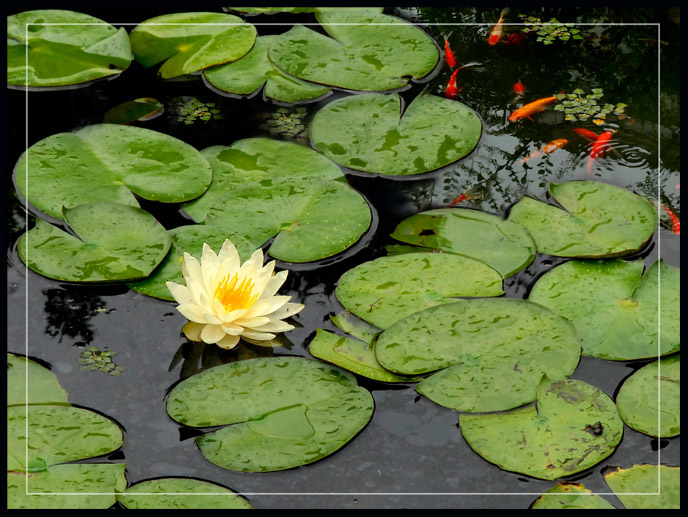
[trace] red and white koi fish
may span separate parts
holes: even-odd
[[[448,38],[451,34],[451,32],[449,35],[445,36],[445,59],[447,63],[450,68],[454,68],[456,66],[456,62],[455,57],[449,43]]]
[[[597,137],[593,144],[591,152],[589,158],[587,166],[587,171],[590,175],[593,161],[597,158],[601,157],[608,148],[610,144],[610,142],[612,135],[612,131],[605,131]]]
[[[531,115],[543,111],[547,105],[558,99],[555,95],[550,97],[542,98],[525,105],[512,113],[509,117],[510,123],[524,118],[528,118],[532,120]]]
[[[680,221],[678,218],[666,205],[662,204],[662,208],[667,212],[672,221],[672,230],[674,234],[679,235],[680,235]]]
[[[450,99],[454,99],[462,89],[461,86],[457,85],[456,78],[457,74],[461,69],[481,64],[477,62],[470,62],[456,69],[452,74],[449,80],[445,89],[445,96]]]
[[[586,139],[592,142],[596,142],[595,141],[599,136],[599,135],[592,131],[582,128],[574,128],[574,132]]]
[[[557,139],[550,142],[544,146],[541,150],[535,151],[525,158],[520,161],[520,163],[524,163],[532,159],[544,154],[548,154],[556,150],[564,147],[568,143],[568,139]]]
[[[509,13],[509,8],[505,8],[500,12],[500,17],[497,23],[493,28],[488,39],[489,45],[493,46],[497,44],[501,40],[503,31],[503,24],[504,16]]]

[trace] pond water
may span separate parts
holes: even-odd
[[[631,9],[512,9],[508,19],[516,23],[520,14],[577,23],[585,39],[542,43],[532,33],[520,43],[489,46],[486,41],[500,9],[466,8],[409,8],[385,10],[422,26],[442,47],[447,34],[458,63],[479,62],[458,72],[459,100],[475,110],[484,123],[478,147],[466,158],[441,170],[404,180],[372,177],[347,170],[349,182],[373,204],[376,223],[358,244],[334,260],[308,265],[278,264],[292,270],[282,291],[307,307],[294,318],[301,326],[287,334],[290,347],[272,349],[244,346],[232,351],[187,341],[179,332],[186,320],[170,304],[119,286],[84,286],[53,281],[27,270],[17,256],[16,239],[36,221],[18,201],[8,172],[8,351],[27,355],[51,366],[74,405],[94,410],[116,420],[125,431],[124,446],[107,460],[125,464],[129,484],[155,477],[187,476],[212,481],[244,494],[255,508],[525,508],[556,483],[501,470],[481,458],[467,445],[458,428],[459,413],[437,405],[416,393],[411,385],[389,385],[361,378],[358,383],[372,392],[376,408],[371,422],[347,446],[321,461],[295,469],[269,473],[242,473],[222,469],[205,460],[192,439],[199,433],[172,420],[165,411],[165,396],[178,381],[215,365],[256,356],[291,355],[310,357],[307,347],[317,328],[335,330],[328,317],[342,309],[333,295],[338,278],[354,265],[384,255],[392,231],[403,218],[429,208],[445,207],[464,192],[467,198],[460,206],[503,215],[524,195],[545,198],[548,181],[594,180],[620,186],[665,205],[680,218],[679,101],[679,10]],[[263,122],[281,107],[258,96],[246,100],[219,95],[201,82],[164,83],[135,62],[120,77],[81,88],[47,92],[8,91],[9,123],[8,168],[10,172],[25,148],[50,135],[99,123],[111,107],[134,98],[153,97],[166,105],[164,114],[139,126],[170,134],[200,149],[254,136],[270,136]],[[624,117],[611,116],[603,128],[614,130],[610,153],[588,175],[586,167],[590,144],[572,129],[593,126],[565,120],[563,113],[550,110],[514,124],[507,116],[523,103],[576,89],[603,89],[603,102],[627,104]],[[601,473],[608,466],[629,466],[640,463],[680,464],[680,437],[657,440],[625,427],[623,439],[614,453],[598,465],[572,477],[596,493],[610,492]],[[614,397],[622,381],[646,362],[616,362],[583,357],[572,378],[584,380]],[[672,266],[680,267],[680,236],[673,233],[670,218],[662,211],[659,230],[639,255],[649,267],[659,256]],[[526,298],[535,279],[563,260],[539,254],[531,265],[505,282],[506,297]],[[261,35],[282,33],[294,23],[315,21],[310,15],[274,15],[249,18]],[[92,347],[115,352],[111,360],[122,368],[119,375],[80,369],[79,358]],[[222,117],[184,123],[174,107],[194,99],[215,105]],[[112,10],[82,11],[112,23],[135,23],[172,11]],[[441,96],[452,71],[444,65],[429,80],[399,92],[407,104],[422,90]],[[168,229],[189,223],[176,209],[141,203]],[[566,147],[524,164],[520,161],[552,140],[566,138]],[[322,106],[348,93],[338,92],[315,103],[305,105],[305,122]],[[519,80],[527,90],[520,99],[512,86]],[[516,32],[522,27],[509,25],[506,32]],[[618,506],[615,495],[604,496]]]

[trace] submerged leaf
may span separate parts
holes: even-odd
[[[210,482],[189,478],[159,478],[136,483],[121,493],[117,493],[117,500],[128,509],[191,509],[197,510],[208,509],[248,509],[252,507],[246,500],[225,487]]]

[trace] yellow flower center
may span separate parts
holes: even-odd
[[[251,306],[258,298],[259,294],[252,295],[254,284],[250,278],[245,278],[238,286],[238,274],[233,275],[227,275],[215,290],[214,295],[223,305],[227,312],[240,309],[245,309]]]

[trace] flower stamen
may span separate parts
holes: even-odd
[[[225,277],[215,290],[214,297],[220,301],[227,312],[234,310],[250,308],[257,300],[260,294],[252,295],[254,286],[253,281],[249,278],[244,278],[241,283],[237,286],[239,274],[230,275]]]

